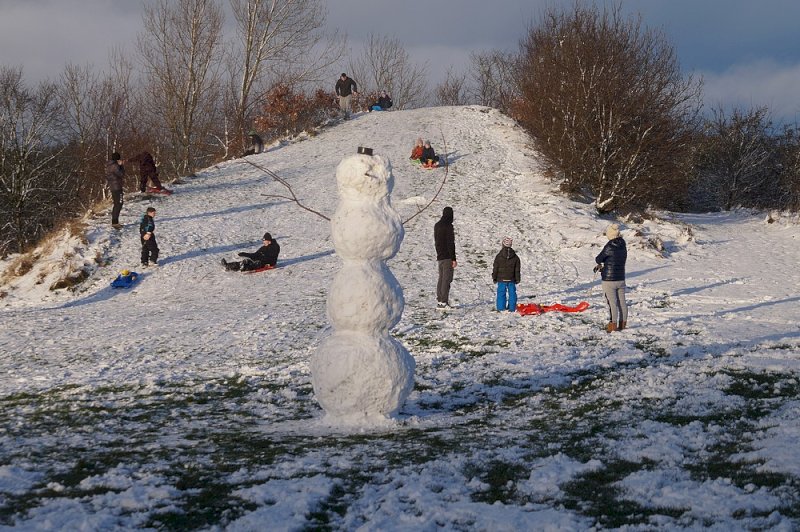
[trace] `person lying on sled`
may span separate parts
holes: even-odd
[[[241,261],[229,262],[223,258],[221,262],[226,269],[232,271],[247,271],[259,269],[268,266],[275,267],[280,250],[280,246],[273,238],[268,231],[263,237],[263,245],[254,253],[241,252],[237,255],[244,258]]]

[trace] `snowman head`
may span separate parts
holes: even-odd
[[[394,185],[389,160],[381,156],[356,155],[344,159],[338,166],[336,175],[340,197],[347,200],[364,201],[378,201],[390,194]]]

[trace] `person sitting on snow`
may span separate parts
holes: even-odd
[[[438,166],[439,158],[435,153],[434,149],[431,146],[430,141],[425,140],[422,155],[420,159],[423,165],[429,167]]]
[[[381,91],[380,95],[376,103],[371,106],[370,111],[382,111],[387,110],[392,107],[393,103],[390,96],[388,95],[386,91]]]
[[[423,152],[424,147],[422,138],[418,138],[413,149],[411,153],[410,159],[415,162],[420,162]]]
[[[280,250],[280,246],[273,238],[268,231],[263,237],[263,244],[255,253],[239,252],[238,256],[243,257],[243,260],[235,262],[228,262],[223,258],[221,262],[225,269],[231,271],[247,271],[259,269],[268,266],[275,267]]]

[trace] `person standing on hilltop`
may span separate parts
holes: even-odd
[[[124,200],[123,195],[125,174],[124,161],[121,157],[120,153],[114,151],[110,160],[106,162],[105,169],[105,177],[112,196],[113,203],[111,224],[114,229],[121,229],[122,225],[118,222]]]
[[[352,79],[348,77],[346,73],[342,73],[335,85],[335,92],[338,98],[340,110],[344,113],[344,118],[349,120],[351,109],[351,95],[358,95],[356,82]]]

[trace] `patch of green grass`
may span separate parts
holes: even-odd
[[[521,464],[497,459],[484,464],[472,462],[465,467],[463,473],[467,479],[478,478],[487,486],[484,490],[474,493],[472,497],[474,501],[490,504],[497,502],[508,504],[518,504],[521,497],[517,492],[516,487],[518,481],[528,477],[530,473],[528,469]]]
[[[647,462],[640,463],[623,460],[616,460],[605,463],[603,468],[583,473],[561,486],[565,494],[564,506],[596,519],[598,524],[604,527],[613,528],[647,523],[652,515],[667,515],[678,518],[689,509],[678,508],[649,508],[624,498],[620,489],[615,484],[631,474],[648,468],[651,464]]]

